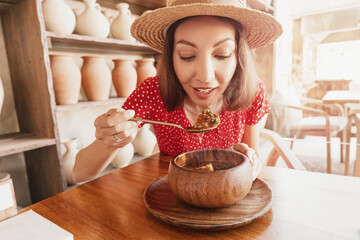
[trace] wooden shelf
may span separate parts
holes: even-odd
[[[70,105],[58,105],[56,106],[56,110],[57,112],[72,111],[80,109],[96,107],[114,105],[119,105],[119,108],[125,102],[125,98],[109,98],[108,100],[100,101],[79,101],[78,103]]]
[[[8,134],[0,136],[0,157],[9,155],[22,152],[31,150],[36,149],[47,146],[55,145],[56,143],[55,139],[49,138],[45,138],[39,137],[34,134],[26,133],[11,133],[13,134]]]
[[[151,55],[157,54],[157,52],[143,44],[137,42],[133,42],[121,40],[110,38],[98,38],[90,36],[79,35],[75,34],[56,34],[52,32],[46,32],[47,40],[48,38],[49,49],[53,51],[85,52],[101,54],[107,53],[110,54],[118,54],[131,52],[132,54]]]
[[[274,8],[270,5],[265,4],[262,0],[248,0],[247,2],[248,6],[249,6],[254,9],[258,10],[272,14],[274,13]]]

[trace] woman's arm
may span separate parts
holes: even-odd
[[[243,137],[242,142],[234,145],[234,149],[246,155],[248,158],[252,166],[257,159],[258,146],[259,140],[259,130],[260,128],[258,124],[254,124],[256,125],[246,125],[245,127],[245,131]]]
[[[105,114],[103,114],[96,119],[94,124],[96,129],[95,135],[96,139],[94,142],[87,147],[81,150],[77,155],[75,164],[73,168],[73,180],[76,182],[81,182],[89,180],[99,175],[108,165],[112,161],[116,154],[118,149],[123,147],[133,141],[137,133],[138,126],[136,122],[128,120],[135,115],[133,110],[111,109]],[[116,142],[114,135],[120,140]]]
[[[267,114],[262,117],[262,118],[257,124],[253,125],[245,125],[245,129],[243,137],[242,142],[243,143],[247,144],[250,148],[254,150],[256,154],[258,154],[260,130],[263,128],[264,128],[268,115],[269,114]]]

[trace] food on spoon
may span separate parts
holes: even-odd
[[[214,113],[207,109],[205,109],[197,118],[196,122],[195,123],[192,127],[187,128],[187,129],[194,130],[204,130],[212,128],[216,128],[219,124],[220,123],[220,119],[218,115]]]

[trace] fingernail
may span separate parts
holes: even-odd
[[[135,111],[133,110],[128,110],[127,113],[130,118],[133,117],[134,117],[135,113]]]
[[[122,108],[119,108],[115,111],[118,112],[126,111]]]

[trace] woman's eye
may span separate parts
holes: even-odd
[[[227,55],[217,55],[214,57],[220,60],[226,59],[231,57],[231,54]]]
[[[180,59],[185,61],[189,61],[194,59],[194,56],[180,56]]]

